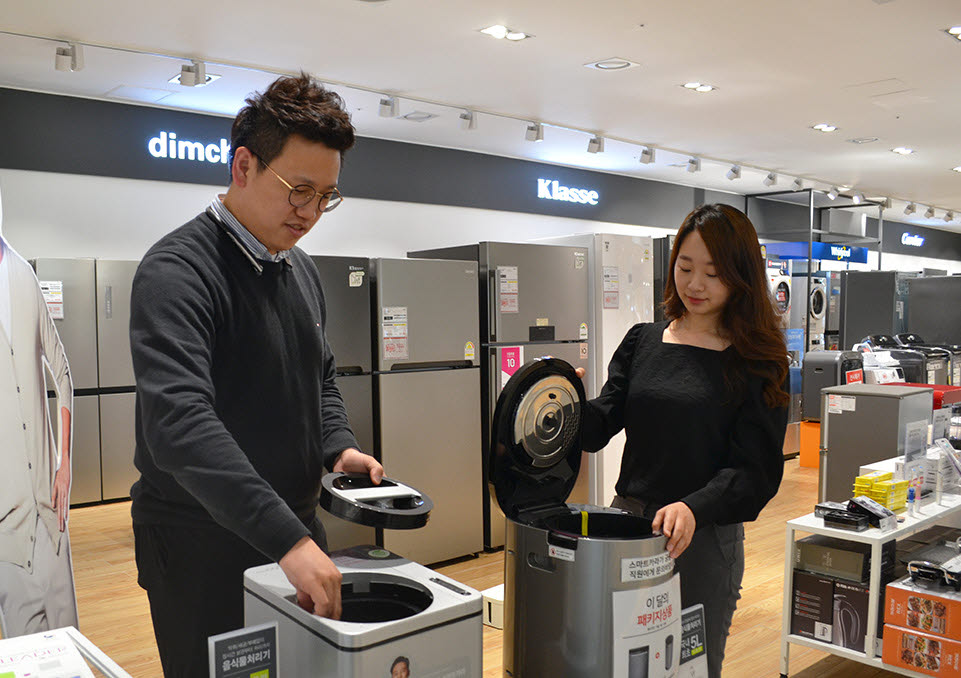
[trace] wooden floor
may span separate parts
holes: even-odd
[[[159,678],[161,671],[152,632],[146,596],[136,583],[136,570],[128,503],[73,509],[70,524],[81,631],[135,678]],[[797,459],[786,462],[784,481],[778,495],[765,510],[758,521],[747,526],[745,584],[728,642],[724,678],[777,678],[779,671],[785,520],[811,511],[816,498],[817,470],[800,468]],[[791,677],[796,678],[871,678],[896,675],[808,648],[791,645]],[[449,576],[482,591],[503,581],[503,554],[498,552],[460,561],[437,569]],[[484,626],[484,678],[501,677],[502,632]]]

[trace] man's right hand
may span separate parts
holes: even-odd
[[[303,608],[320,616],[338,620],[341,615],[341,589],[342,575],[330,559],[316,544],[310,537],[303,537],[280,559],[279,564],[290,582],[296,589],[298,604]]]

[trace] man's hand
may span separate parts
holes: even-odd
[[[59,528],[60,532],[64,532],[66,528],[67,516],[69,508],[69,499],[70,473],[69,462],[61,464],[55,475],[52,491],[52,504],[57,513],[59,522]]]
[[[341,615],[341,589],[342,575],[330,559],[316,544],[310,537],[304,537],[280,559],[279,564],[289,581],[296,588],[297,602],[302,608],[320,616],[339,619]]]
[[[659,531],[669,538],[667,545],[667,549],[671,558],[675,559],[679,557],[691,542],[696,526],[696,520],[690,508],[684,502],[676,502],[661,508],[656,514],[651,526],[655,532]]]
[[[339,456],[333,467],[333,472],[343,472],[368,473],[371,479],[374,484],[379,484],[384,475],[384,470],[381,464],[371,456],[363,453],[355,448],[346,448]]]

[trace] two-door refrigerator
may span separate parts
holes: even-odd
[[[589,298],[590,292],[587,248],[554,245],[484,242],[474,245],[410,252],[407,256],[475,261],[478,266],[481,374],[482,447],[483,481],[479,489],[483,505],[484,542],[485,548],[496,548],[504,545],[505,518],[489,488],[487,462],[493,413],[498,396],[509,378],[526,361],[548,355],[565,360],[576,367],[590,368],[591,355]],[[589,498],[587,462],[585,462],[569,500],[574,503],[587,503]],[[594,394],[593,381],[585,378],[585,388],[589,398]]]
[[[311,256],[320,276],[326,304],[326,336],[335,359],[336,383],[344,402],[350,424],[361,451],[379,458],[379,451],[375,448],[373,416],[372,331],[371,319],[372,305],[369,259],[357,257]],[[374,528],[347,522],[318,507],[318,511],[327,534],[328,548],[332,551],[362,544],[373,544],[377,541]]]
[[[483,549],[481,498],[477,491],[482,477],[481,446],[481,388],[476,261],[400,259],[374,259],[373,264],[375,349],[374,376],[376,445],[387,475],[408,482],[431,498],[434,505],[428,525],[416,530],[383,530],[381,542],[384,547],[419,563],[433,563],[479,552]]]

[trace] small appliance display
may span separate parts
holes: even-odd
[[[505,556],[504,673],[516,678],[621,676],[661,678],[677,676],[680,654],[681,624],[680,582],[665,548],[667,538],[653,534],[649,520],[614,509],[564,503],[577,479],[581,458],[580,435],[584,388],[570,364],[555,358],[531,360],[510,378],[496,404],[490,455],[491,480],[497,501],[507,517]]]
[[[948,349],[917,343],[909,347],[897,340],[893,336],[881,334],[875,334],[866,339],[870,344],[884,350],[910,350],[923,354],[925,358],[924,377],[921,381],[922,383],[937,384],[950,384],[951,370],[950,364],[951,353]]]
[[[860,353],[853,351],[838,351],[827,350],[806,353],[802,365],[802,382],[803,386],[802,415],[805,421],[821,421],[821,389],[828,387],[863,382],[863,361]]]
[[[906,348],[940,348],[946,350],[950,367],[948,385],[961,386],[961,345],[948,343],[944,344],[928,344],[917,333],[902,333],[895,336],[895,340],[902,346]]]
[[[278,671],[280,675],[331,678],[347,676],[388,676],[398,661],[406,662],[410,676],[480,676],[482,672],[482,594],[386,549],[366,544],[331,553],[331,558],[342,574],[342,615],[339,621],[320,617],[298,606],[295,590],[277,563],[248,569],[244,578],[245,625],[278,622]],[[342,519],[359,522],[382,529],[411,530],[426,525],[433,505],[428,496],[397,480],[386,478],[375,487],[365,475],[335,473],[324,476],[321,498],[323,508]]]

